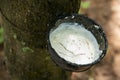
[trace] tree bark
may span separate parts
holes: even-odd
[[[78,12],[81,0],[0,0],[0,7],[2,15],[3,20],[4,36],[5,41],[4,42],[4,47],[5,51],[6,59],[7,66],[10,74],[10,79],[13,80],[66,80],[67,78],[66,72],[60,68],[55,65],[51,60],[50,56],[47,51],[46,44],[47,46],[47,42],[46,37],[48,29],[49,29],[47,25],[50,25],[52,21],[56,20],[56,18],[62,15],[67,15]]]

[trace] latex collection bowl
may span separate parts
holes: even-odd
[[[48,49],[52,59],[57,65],[64,69],[72,71],[83,71],[88,69],[93,65],[101,61],[101,59],[105,56],[107,48],[107,42],[105,34],[101,26],[96,23],[96,22],[89,18],[83,15],[73,14],[75,15],[64,16],[56,20],[56,22],[52,23],[53,24],[49,26],[52,27],[49,31],[48,40]]]

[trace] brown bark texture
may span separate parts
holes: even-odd
[[[3,22],[2,20],[2,24],[4,29],[4,48],[5,52],[6,60],[7,67],[10,75],[10,80],[67,80],[67,75],[66,71],[63,70],[55,65],[51,59],[50,56],[47,51],[46,44],[47,46],[47,41],[46,36],[49,28],[48,25],[50,25],[52,21],[56,20],[59,16],[72,14],[73,13],[77,13],[79,9],[81,0],[0,0],[0,6]],[[50,28],[53,27],[52,25]]]

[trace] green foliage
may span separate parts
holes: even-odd
[[[90,6],[90,2],[88,1],[82,1],[81,4],[81,8],[86,9]]]
[[[81,4],[79,12],[80,14],[84,14],[84,10],[88,9],[90,6],[90,1],[88,0],[86,1],[82,0],[81,3]]]
[[[4,28],[0,27],[0,44],[2,44],[4,40],[3,37],[3,29]]]

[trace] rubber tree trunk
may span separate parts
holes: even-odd
[[[46,47],[47,43],[46,37],[48,28],[47,25],[51,24],[50,22],[54,21],[57,17],[62,15],[76,13],[78,12],[80,3],[82,1],[78,0],[0,0],[0,6],[1,12],[3,16],[4,40],[5,38],[4,46],[6,57],[6,61],[7,65],[10,75],[11,80],[66,80],[67,78],[66,72],[60,68],[55,65],[51,60],[50,56],[47,51]]]

